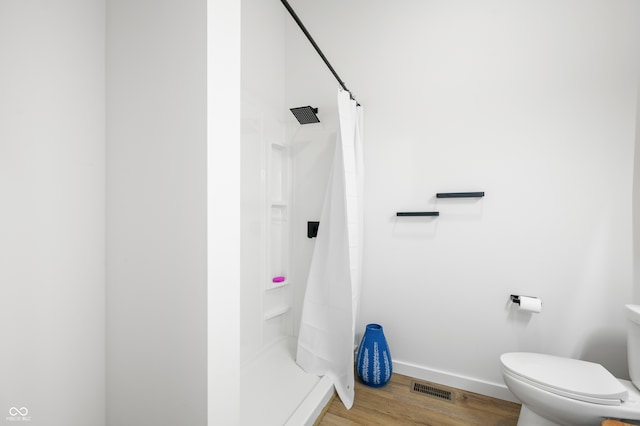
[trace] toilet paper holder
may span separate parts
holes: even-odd
[[[532,296],[528,296],[518,295],[512,294],[510,297],[513,304],[518,305],[518,310],[529,312],[538,313],[542,313],[542,302],[539,298]]]
[[[511,294],[510,297],[512,302],[516,304],[520,305],[520,299],[521,295],[517,295]],[[521,296],[524,297],[531,297],[533,298],[535,296]]]

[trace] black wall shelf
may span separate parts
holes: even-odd
[[[456,193],[437,193],[436,196],[438,198],[475,198],[484,197],[485,193],[483,192],[460,192]]]
[[[436,196],[438,198],[479,198],[484,197],[485,193],[483,192],[457,192],[453,193],[437,193]],[[436,217],[441,214],[437,211],[425,211],[423,212],[398,212],[395,214],[399,217],[422,217],[427,216]]]
[[[439,212],[435,211],[430,211],[432,212],[397,212],[397,216],[402,217],[408,217],[427,216],[439,216]]]

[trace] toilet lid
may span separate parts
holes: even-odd
[[[615,377],[602,366],[598,364],[580,360],[535,353],[516,352],[503,354],[500,359],[504,368],[511,373],[525,379],[531,384],[557,394],[586,402],[610,405],[619,405],[628,398],[628,391]]]

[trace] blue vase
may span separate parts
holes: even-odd
[[[377,324],[368,324],[357,352],[356,363],[356,370],[358,375],[364,384],[373,387],[381,387],[387,384],[391,377],[392,373],[392,361],[388,345],[384,335],[382,326]]]

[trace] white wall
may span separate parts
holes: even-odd
[[[240,179],[241,152],[240,147],[240,91],[241,4],[235,0],[207,0],[207,270],[208,355],[207,384],[207,425],[212,426],[220,424],[237,425],[240,417],[240,245]]]
[[[111,425],[134,424],[172,425],[180,424],[201,425],[207,422],[207,60],[207,10],[205,1],[170,0],[138,2],[110,0],[107,6],[107,380],[107,423]]]
[[[291,3],[331,62],[365,109],[365,161],[366,165],[364,277],[359,329],[374,321],[384,325],[397,371],[505,398],[497,357],[507,351],[539,351],[601,362],[617,376],[627,377],[623,307],[632,297],[631,209],[638,67],[640,4],[632,1],[491,1],[487,2],[459,1],[349,2],[296,0]],[[335,102],[335,82],[300,35],[288,36],[287,99],[304,94],[309,101],[328,106]],[[508,303],[510,293],[540,296],[544,304],[543,314],[530,316],[513,312]],[[487,196],[480,200],[436,201],[436,192],[485,191]],[[396,219],[395,212],[405,210],[439,210],[438,219]],[[310,194],[296,203],[312,203],[323,194]],[[296,262],[307,262],[305,251]],[[322,167],[311,160],[307,166]]]
[[[634,170],[633,193],[633,245],[633,274],[634,288],[633,299],[634,303],[640,303],[640,71],[638,75],[636,118],[636,128],[634,156]]]
[[[0,1],[0,243],[0,417],[6,425],[18,420],[9,413],[11,407],[27,407],[31,425],[56,426],[105,425],[104,269],[105,169],[104,0],[60,0],[52,1]]]

